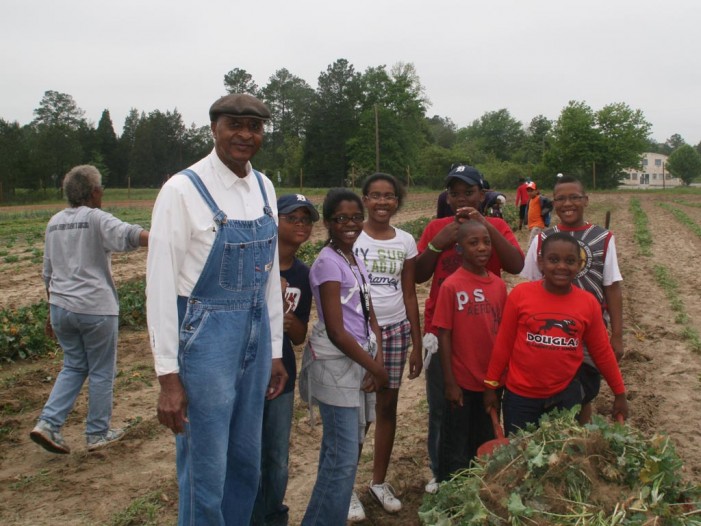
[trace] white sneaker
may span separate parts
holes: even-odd
[[[425,486],[425,492],[430,494],[434,494],[438,492],[439,487],[439,483],[437,481],[435,477],[434,476]]]
[[[348,514],[347,520],[350,522],[357,522],[365,520],[366,516],[364,508],[355,491],[353,491],[351,498]]]
[[[401,510],[402,506],[400,500],[396,498],[394,490],[390,484],[386,482],[379,484],[371,484],[369,488],[371,495],[381,504],[385,511],[391,513],[395,513]]]
[[[120,440],[124,437],[125,433],[124,429],[109,429],[108,431],[100,435],[87,435],[86,439],[87,443],[87,451],[93,451],[107,447]]]

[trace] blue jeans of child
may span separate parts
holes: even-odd
[[[309,504],[302,522],[302,526],[345,526],[355,479],[359,452],[359,416],[357,407],[338,407],[318,402],[323,426],[323,432],[317,477]]]
[[[294,400],[294,391],[282,394],[273,400],[266,400],[263,421],[261,469],[261,480],[254,508],[252,526],[288,526],[288,507],[283,504],[288,481],[289,442],[293,412]]]
[[[48,400],[39,418],[47,422],[57,430],[61,428],[72,408],[85,380],[89,378],[88,397],[88,406],[86,434],[97,435],[106,433],[109,429],[112,412],[113,392],[117,352],[118,316],[82,314],[75,313],[54,305],[50,305],[51,325],[64,353],[64,362]]]
[[[502,405],[504,418],[505,435],[513,434],[519,429],[524,429],[529,422],[537,425],[541,416],[555,409],[569,409],[582,402],[583,392],[580,382],[575,378],[563,391],[549,398],[531,398],[520,396],[505,388]]]

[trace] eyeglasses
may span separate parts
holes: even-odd
[[[340,215],[330,219],[338,224],[342,224],[345,225],[351,221],[356,224],[362,224],[364,220],[364,216],[361,214],[357,214],[352,216]]]
[[[366,195],[368,198],[374,201],[386,200],[387,201],[393,201],[397,200],[397,196],[393,193],[388,193],[382,194],[378,192],[372,192]]]
[[[558,203],[564,203],[569,200],[573,203],[578,203],[580,202],[587,197],[586,195],[582,195],[572,194],[574,195],[564,196],[559,196],[555,198],[553,198],[553,202]]]
[[[311,217],[306,215],[301,216],[279,215],[279,218],[290,224],[296,225],[301,224],[307,226],[312,225],[313,221]]]

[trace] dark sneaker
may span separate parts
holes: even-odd
[[[123,438],[125,431],[122,429],[109,429],[106,433],[98,435],[87,435],[87,447],[88,451],[93,451],[107,447]]]
[[[34,442],[38,444],[49,452],[60,454],[70,454],[70,448],[66,443],[60,432],[54,429],[47,421],[39,420],[36,426],[30,433],[30,437]]]

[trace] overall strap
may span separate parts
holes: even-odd
[[[264,213],[271,217],[273,216],[272,209],[269,205],[268,197],[266,192],[261,174],[257,170],[253,169],[252,170],[256,176],[258,183],[264,202]]]
[[[185,169],[180,172],[189,178],[214,215],[213,220],[220,225],[226,223],[227,217],[225,213],[220,209],[212,197],[210,193],[197,173],[189,169]]]

